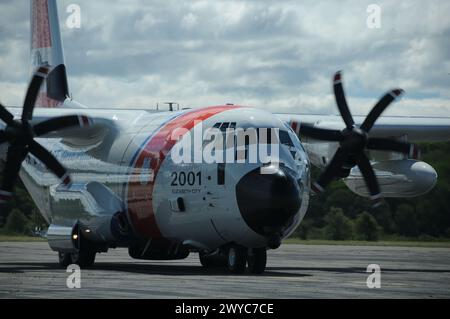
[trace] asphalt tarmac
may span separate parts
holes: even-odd
[[[268,251],[268,269],[263,275],[230,275],[224,270],[206,270],[201,267],[197,254],[191,254],[186,260],[172,261],[148,261],[134,260],[129,257],[126,249],[114,249],[105,254],[98,254],[95,267],[81,270],[80,288],[68,289],[66,282],[70,274],[57,265],[57,254],[50,250],[46,242],[19,243],[1,242],[0,247],[0,298],[216,298],[450,298],[450,248],[425,248],[299,245],[283,245],[277,250]],[[369,264],[378,264],[380,268],[380,288],[368,289],[366,281],[369,275],[366,271]]]

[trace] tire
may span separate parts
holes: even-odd
[[[62,267],[66,267],[72,263],[71,254],[69,253],[59,251],[58,253],[59,265]]]
[[[235,246],[231,246],[228,250],[227,267],[230,273],[235,274],[241,274],[245,272],[246,266],[246,248],[240,246],[234,245]]]
[[[247,257],[248,269],[250,273],[255,274],[261,274],[265,271],[267,260],[267,253],[266,248],[258,248],[254,249],[249,249],[249,251]]]
[[[96,252],[92,250],[88,249],[82,249],[75,253],[69,254],[71,255],[71,259],[73,264],[76,264],[81,267],[89,267],[93,266],[94,262],[95,262]]]
[[[199,252],[199,258],[201,265],[205,268],[213,268],[226,267],[227,264],[226,259],[227,261],[227,256],[220,252],[216,252],[212,254],[207,254],[203,252]]]
[[[199,254],[199,258],[201,265],[205,268],[209,268],[214,267],[216,266],[211,257],[206,255],[205,253],[200,252]]]

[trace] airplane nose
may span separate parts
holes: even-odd
[[[280,230],[290,222],[295,214],[299,211],[301,204],[301,190],[299,185],[290,169],[281,165],[277,168],[274,168],[274,174],[261,174],[259,167],[243,176],[236,186],[236,191],[237,201],[241,214],[248,226],[256,232],[262,235],[270,235]]]

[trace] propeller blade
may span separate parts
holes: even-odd
[[[381,193],[378,181],[375,174],[370,162],[366,155],[363,152],[360,156],[357,164],[363,176],[370,194],[370,198],[373,200],[377,200],[381,199]]]
[[[347,104],[342,84],[342,76],[341,71],[339,71],[335,74],[334,78],[333,85],[336,102],[340,113],[346,125],[347,129],[351,129],[354,125],[354,121]]]
[[[0,203],[6,202],[12,198],[12,193],[15,184],[17,180],[22,161],[23,161],[26,155],[26,151],[24,147],[13,145],[8,148],[7,155],[6,164],[4,169],[3,180],[2,185],[0,191]]]
[[[65,185],[70,185],[71,181],[70,177],[67,171],[52,154],[39,144],[38,142],[32,141],[29,146],[29,151],[35,156],[43,163],[57,176],[58,176]]]
[[[11,200],[13,195],[11,192],[5,191],[4,191],[0,189],[0,204],[6,203],[7,202]]]
[[[23,107],[22,116],[22,120],[31,120],[32,118],[33,112],[35,105],[36,100],[38,96],[43,80],[47,77],[48,72],[48,68],[40,67],[34,74],[30,84],[27,91]]]
[[[333,158],[317,181],[313,183],[311,187],[316,193],[323,192],[325,188],[335,177],[339,175],[339,170],[341,169],[347,158],[348,153],[341,148],[338,148]]]
[[[327,141],[335,141],[337,142],[342,141],[343,137],[341,131],[336,130],[322,129],[307,125],[302,125],[300,131],[301,134],[315,139]]]
[[[401,153],[405,154],[409,156],[409,158],[416,159],[420,159],[420,150],[418,146],[414,144],[387,138],[369,138],[367,148],[372,150],[389,151]]]
[[[1,103],[0,106],[0,119],[5,123],[8,125],[11,125],[14,121],[13,122],[14,117]]]
[[[7,141],[7,138],[4,132],[5,131],[0,131],[0,145]]]
[[[88,126],[92,124],[92,119],[88,117],[83,115],[70,115],[68,116],[64,116],[50,119],[37,124],[33,127],[36,136],[41,136],[51,132],[73,127],[84,127]]]
[[[405,92],[401,89],[394,89],[384,95],[377,103],[372,109],[362,124],[360,128],[366,132],[369,132],[373,126],[375,122],[384,110],[397,98],[401,96]]]

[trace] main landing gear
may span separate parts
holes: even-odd
[[[266,248],[257,248],[255,249],[249,249],[249,251],[247,255],[247,259],[248,269],[250,273],[256,274],[260,274],[264,272],[265,271],[267,259]]]
[[[75,264],[81,267],[90,267],[94,264],[97,252],[102,251],[107,251],[96,246],[81,235],[81,232],[77,230],[72,237],[73,243],[76,251],[67,252],[63,251],[58,251],[59,266],[66,267],[71,264]]]
[[[94,265],[96,255],[96,251],[89,249],[81,249],[76,252],[71,253],[59,251],[58,253],[59,261],[59,266],[66,267],[71,264],[75,264],[81,267],[90,267]]]
[[[254,274],[260,274],[264,272],[266,267],[267,257],[266,248],[247,248],[237,245],[232,245],[209,254],[201,252],[199,255],[202,266],[206,268],[221,267],[226,267],[231,274],[243,274],[247,268],[249,273]]]

